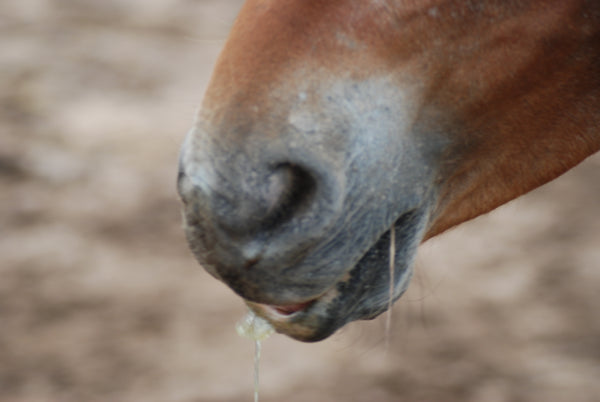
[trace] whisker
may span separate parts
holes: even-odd
[[[395,229],[393,225],[390,230],[390,244],[389,269],[389,283],[388,306],[386,315],[385,328],[385,345],[386,351],[389,350],[390,344],[391,333],[392,317],[392,308],[394,296],[395,268]]]

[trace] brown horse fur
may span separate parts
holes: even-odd
[[[281,332],[302,340],[320,340],[351,320],[375,317],[387,308],[389,228],[396,228],[395,297],[400,297],[410,278],[417,244],[456,225],[491,210],[555,178],[600,149],[600,3],[596,0],[364,0],[248,0],[242,9],[217,64],[197,122],[182,149],[179,189],[185,205],[186,232],[192,249],[206,270],[230,285]]]

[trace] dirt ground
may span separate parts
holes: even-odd
[[[237,336],[233,325],[246,311],[241,301],[222,285],[208,276],[194,261],[183,239],[175,182],[178,146],[192,122],[216,57],[241,2],[237,0],[24,0],[0,2],[0,402],[108,401],[215,402],[252,401],[252,342]],[[277,335],[264,342],[261,366],[261,401],[394,401],[455,402],[547,401],[600,402],[600,158],[599,154],[556,181],[484,217],[433,240],[421,247],[416,276],[408,294],[395,305],[390,349],[385,348],[383,320],[354,323],[325,342],[305,345]]]

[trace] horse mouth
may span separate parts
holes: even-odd
[[[388,306],[405,292],[412,276],[413,259],[420,239],[417,213],[409,213],[399,219],[394,226],[395,236],[391,236],[391,229],[384,233],[363,256],[343,277],[333,284],[322,294],[314,298],[291,304],[277,305],[245,301],[249,308],[258,316],[269,322],[277,332],[300,341],[309,342],[320,341],[332,335],[335,331],[351,321],[373,319],[387,310]],[[396,238],[393,285],[390,292],[391,271],[389,267],[390,240]]]
[[[290,305],[283,305],[279,306],[275,305],[266,305],[273,309],[278,314],[284,316],[290,316],[294,314],[299,313],[309,308],[313,303],[317,301],[317,299],[313,299],[303,303],[294,304]]]
[[[294,339],[305,342],[315,342],[326,338],[338,329],[340,325],[335,325],[335,321],[329,313],[332,303],[339,295],[335,287],[316,298],[300,303],[288,305],[276,305],[264,304],[246,301],[247,306],[258,316],[266,320],[274,328],[276,332],[286,335]]]
[[[387,292],[376,294],[363,293],[361,299],[355,300],[342,290],[352,280],[350,275],[344,280],[337,283],[322,295],[314,299],[301,303],[289,305],[277,305],[263,304],[246,301],[247,306],[258,316],[264,319],[279,333],[304,342],[316,342],[327,338],[344,325],[351,321],[358,320],[368,320],[376,317],[387,310],[390,297],[394,300],[400,297],[404,293],[413,271],[408,267],[395,284],[395,288],[400,290],[391,295]],[[379,300],[379,303],[371,303],[372,299]]]

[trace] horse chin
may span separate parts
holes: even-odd
[[[323,294],[313,299],[290,305],[271,305],[247,301],[248,307],[257,315],[268,321],[276,331],[299,341],[312,342],[323,340],[348,323],[357,320],[370,320],[385,312],[391,304],[406,291],[413,273],[413,262],[417,246],[420,242],[422,219],[417,219],[419,214],[411,212],[398,219],[393,228],[397,236],[391,236],[392,228],[383,234],[363,256],[361,260]],[[393,292],[390,292],[390,272],[389,263],[391,250],[395,251],[394,278]],[[390,248],[390,240],[396,237],[395,248]]]
[[[362,293],[359,300],[353,300],[352,294],[345,293],[339,290],[346,286],[349,280],[338,283],[322,296],[302,304],[303,308],[297,310],[290,306],[280,306],[246,302],[249,308],[257,315],[268,321],[278,333],[288,336],[296,340],[306,342],[316,342],[326,339],[349,322],[360,320],[371,320],[388,310],[390,296],[388,292]],[[401,276],[396,282],[393,300],[399,298],[405,291],[412,275],[412,268],[406,268]]]

